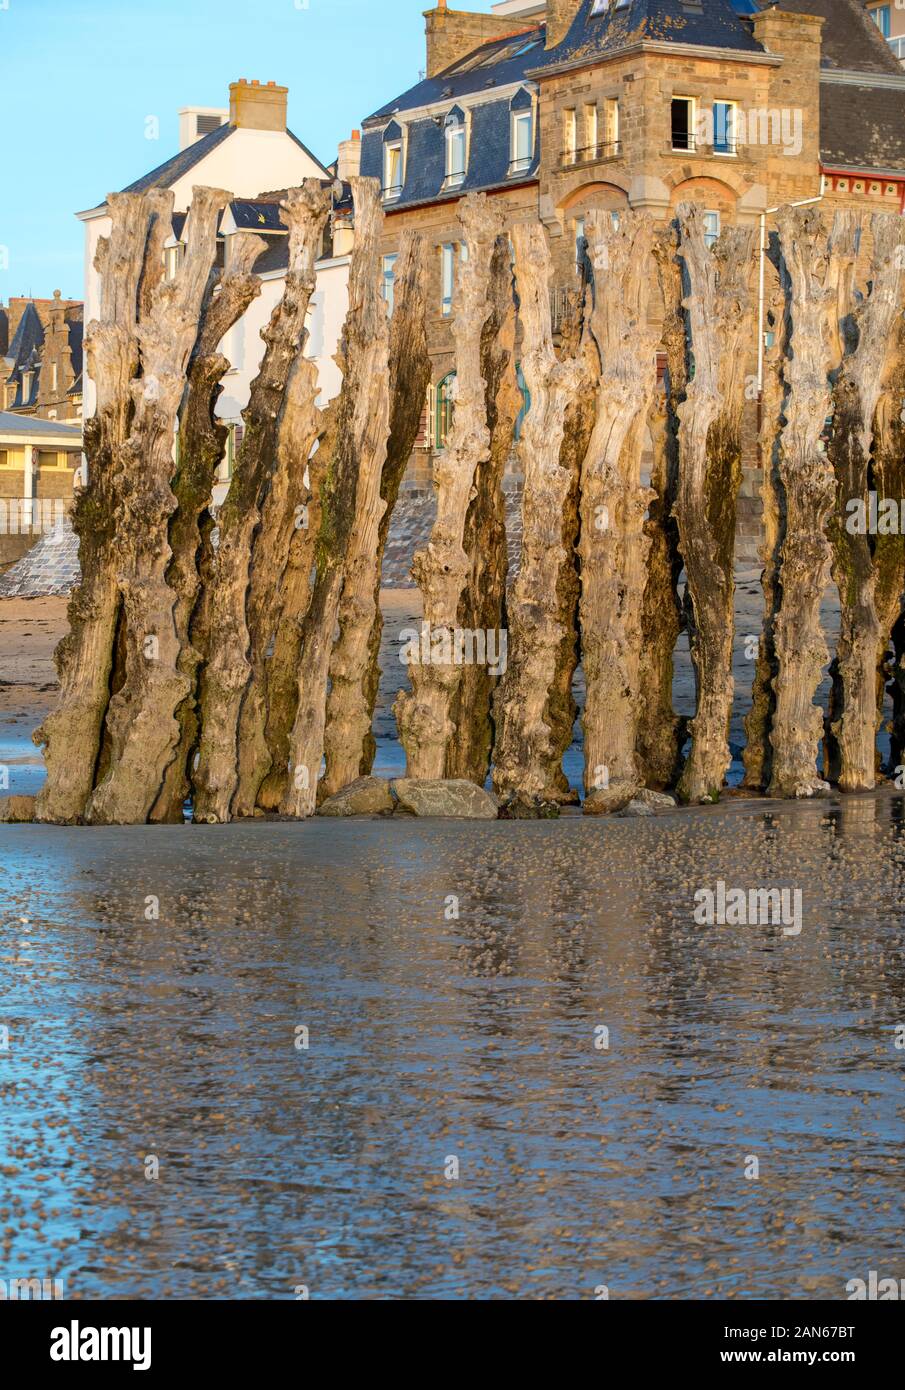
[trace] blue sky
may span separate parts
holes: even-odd
[[[289,127],[326,163],[335,157],[337,142],[387,100],[416,82],[425,64],[423,12],[432,0],[306,0],[217,0],[0,0],[0,69],[2,73],[3,155],[0,165],[0,300],[24,293],[46,298],[58,287],[65,297],[81,297],[83,231],[73,213],[92,207],[178,150],[178,108],[187,105],[227,106],[229,82],[243,76],[289,86]],[[159,140],[145,139],[147,116],[159,118]],[[471,0],[461,7],[489,12],[492,0]]]

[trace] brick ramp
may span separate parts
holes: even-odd
[[[78,582],[80,575],[78,559],[78,540],[66,518],[50,532],[40,537],[27,553],[0,576],[0,598],[23,598],[57,596],[68,596]]]

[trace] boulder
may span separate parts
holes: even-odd
[[[35,796],[13,795],[5,798],[0,798],[0,823],[30,823],[34,821],[35,811]]]
[[[650,806],[640,800],[634,799],[629,802],[627,806],[617,813],[619,817],[634,817],[653,816],[654,813]]]
[[[582,810],[585,815],[609,815],[622,811],[629,803],[636,794],[637,790],[633,785],[621,785],[595,790],[588,794],[583,803]]]
[[[420,780],[401,778],[391,782],[392,791],[398,802],[396,813],[427,817],[445,817],[487,819],[497,819],[499,808],[496,797],[470,781],[454,779]]]
[[[377,777],[365,776],[357,779],[330,797],[324,800],[316,813],[321,816],[359,816],[391,813],[395,805],[388,782]]]
[[[646,805],[653,809],[675,807],[677,803],[674,797],[669,794],[646,788],[640,788],[635,793],[633,799]]]

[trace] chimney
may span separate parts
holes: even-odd
[[[359,175],[361,166],[361,139],[359,130],[353,130],[349,139],[341,142],[338,147],[337,175],[340,180],[347,182],[352,178]]]
[[[488,41],[535,27],[533,23],[520,24],[512,15],[481,14],[449,9],[446,0],[437,0],[437,8],[425,12],[427,46],[426,77],[433,77]]]
[[[282,132],[286,131],[288,89],[271,81],[263,85],[257,80],[248,82],[244,78],[230,85],[230,123],[239,128]]]
[[[546,39],[545,48],[549,50],[560,44],[565,37],[577,13],[581,0],[547,0],[546,13]]]
[[[226,109],[199,107],[186,107],[179,110],[179,147],[181,151],[189,147],[199,139],[211,133],[230,120],[230,113]]]

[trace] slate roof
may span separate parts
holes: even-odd
[[[372,124],[383,124],[392,115],[448,100],[451,106],[458,97],[522,81],[528,69],[537,66],[543,59],[544,27],[535,25],[522,31],[516,39],[511,36],[483,44],[439,74],[421,81],[397,98],[383,106],[363,123],[365,128]]]
[[[0,436],[30,434],[60,436],[63,443],[67,439],[73,443],[78,443],[82,437],[82,427],[6,411],[1,411],[0,416]]]
[[[828,167],[856,171],[874,171],[878,173],[905,173],[905,86],[898,88],[871,85],[861,84],[821,83],[820,138],[822,163]]]
[[[630,0],[628,5],[617,8],[608,7],[599,14],[593,14],[594,0],[581,0],[581,5],[569,29],[560,44],[546,53],[537,68],[556,68],[562,65],[589,62],[643,40],[739,50],[749,52],[763,52],[762,46],[755,41],[750,24],[745,18],[751,7],[736,0],[703,0],[703,4],[679,0]]]
[[[777,8],[785,11],[814,15],[826,19],[821,34],[822,66],[828,68],[903,75],[904,70],[860,0],[778,0]]]

